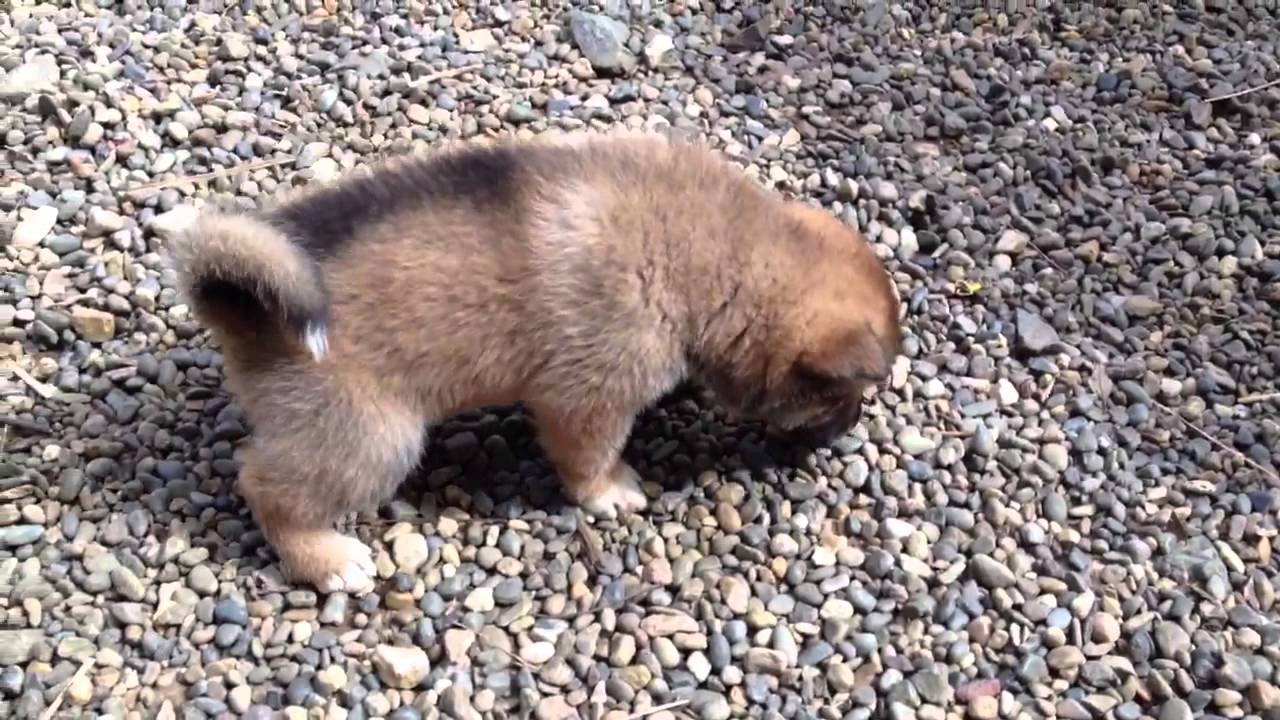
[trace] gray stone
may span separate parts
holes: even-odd
[[[1068,516],[1068,510],[1066,501],[1062,494],[1055,491],[1047,494],[1044,499],[1043,504],[1043,509],[1044,517],[1050,521],[1060,523],[1065,522]]]
[[[187,578],[188,586],[193,590],[202,595],[212,595],[216,593],[218,589],[218,582],[213,572],[206,565],[200,564],[191,568]]]
[[[20,630],[0,630],[0,666],[14,666],[24,664],[31,659],[38,646],[44,638],[44,632],[34,629],[24,629]]]
[[[471,705],[470,694],[465,688],[455,684],[447,688],[441,695],[441,708],[448,716],[457,720],[479,720],[483,716]]]
[[[34,93],[56,91],[61,78],[61,71],[56,57],[48,53],[40,53],[31,57],[0,78],[0,99],[19,101]]]
[[[778,675],[787,667],[787,661],[784,654],[776,650],[761,648],[750,648],[744,656],[743,667],[746,672],[759,674]]]
[[[1016,324],[1018,344],[1021,349],[1027,353],[1039,355],[1057,351],[1063,346],[1056,330],[1043,319],[1040,315],[1024,309],[1017,309],[1016,314]]]
[[[14,548],[33,544],[40,540],[44,533],[45,528],[38,525],[13,525],[6,527],[0,527],[0,547],[9,548]]]
[[[118,566],[110,571],[111,583],[116,592],[127,600],[138,602],[144,599],[146,591],[145,585],[131,570],[122,566]]]
[[[248,38],[241,34],[237,33],[227,33],[222,35],[222,42],[219,52],[219,57],[224,60],[243,60],[248,58],[251,53],[251,46]]]
[[[1016,582],[1016,578],[1012,571],[1006,566],[988,555],[978,555],[971,559],[969,566],[973,577],[983,586],[991,589],[1012,587]]]
[[[570,19],[570,29],[575,43],[583,55],[596,70],[616,70],[625,67],[631,59],[626,44],[630,36],[630,29],[623,23],[604,15],[575,11]]]
[[[1157,624],[1154,631],[1154,637],[1156,646],[1162,657],[1175,659],[1185,653],[1189,653],[1191,649],[1191,640],[1189,635],[1177,622],[1165,621]]]
[[[412,689],[417,687],[427,675],[430,670],[430,663],[426,653],[419,648],[384,645],[376,646],[372,658],[373,666],[382,681],[392,687],[403,689]]]
[[[1160,707],[1158,720],[1192,720],[1195,716],[1189,704],[1184,700],[1180,698],[1171,698],[1163,703]]]
[[[954,690],[944,675],[933,671],[922,671],[912,676],[911,682],[922,699],[926,702],[945,707],[951,703],[954,696]]]

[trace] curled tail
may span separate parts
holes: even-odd
[[[181,287],[199,319],[227,338],[262,342],[262,333],[283,332],[302,343],[317,361],[328,352],[329,296],[317,262],[277,227],[255,217],[204,211],[170,241],[170,253]]]

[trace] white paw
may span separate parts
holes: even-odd
[[[332,558],[334,565],[340,569],[325,576],[317,584],[317,589],[322,593],[345,592],[355,595],[363,595],[373,590],[376,571],[370,548],[355,538],[338,534],[330,547],[326,548],[326,553]]]
[[[582,509],[592,516],[603,519],[615,519],[622,513],[642,511],[647,505],[648,501],[641,487],[641,481],[637,472],[626,463],[620,463],[620,471],[615,473],[614,482],[605,490],[585,500],[581,505]]]

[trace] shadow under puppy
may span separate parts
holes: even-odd
[[[813,445],[832,441],[858,422],[865,390],[884,380],[899,349],[898,302],[883,267],[862,237],[826,212],[772,194],[709,148],[654,136],[570,135],[551,140],[471,144],[421,157],[392,160],[249,215],[207,210],[169,247],[184,293],[224,351],[228,384],[254,426],[239,479],[240,491],[290,576],[325,591],[371,591],[374,571],[369,547],[334,530],[341,516],[380,505],[418,464],[429,425],[466,410],[522,402],[532,411],[542,448],[556,469],[568,498],[599,518],[642,509],[647,503],[636,472],[620,458],[636,416],[686,378],[710,388],[733,415],[756,419]]]

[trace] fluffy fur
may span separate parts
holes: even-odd
[[[254,425],[239,485],[261,527],[294,578],[327,590],[368,591],[374,574],[367,547],[333,529],[337,518],[385,501],[419,460],[429,425],[468,409],[522,402],[532,410],[542,446],[557,470],[568,498],[601,518],[642,509],[646,503],[639,477],[620,457],[636,415],[687,378],[710,388],[730,410],[818,443],[831,441],[858,421],[865,389],[883,381],[899,348],[898,301],[881,264],[860,236],[827,213],[766,191],[736,167],[706,148],[653,136],[574,136],[550,141],[467,145],[423,157],[395,160],[246,217],[206,211],[176,243],[171,255],[195,311],[224,349],[228,382]]]

